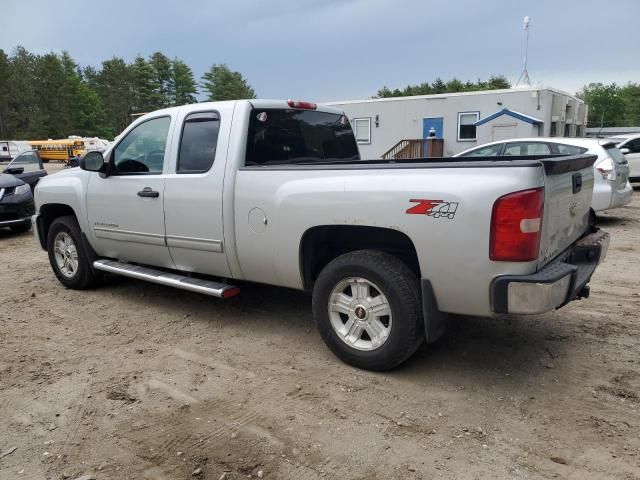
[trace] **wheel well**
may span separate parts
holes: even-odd
[[[46,250],[47,246],[46,244],[49,227],[55,219],[64,216],[76,216],[74,210],[70,206],[62,204],[45,204],[40,207],[38,221],[38,234],[41,247]]]
[[[300,262],[303,281],[305,289],[311,289],[316,279],[324,267],[335,258],[350,251],[369,249],[386,252],[399,258],[420,278],[421,274],[418,258],[414,244],[407,235],[399,231],[387,228],[366,226],[328,225],[313,227],[305,232],[301,241],[300,252]]]

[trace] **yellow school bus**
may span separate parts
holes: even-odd
[[[83,140],[73,139],[64,139],[60,140],[49,140],[29,141],[32,148],[38,150],[40,156],[45,163],[52,160],[67,162],[72,158],[84,154],[86,150]]]

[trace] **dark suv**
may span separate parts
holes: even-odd
[[[28,231],[31,227],[31,217],[35,212],[33,194],[33,189],[40,178],[47,175],[37,151],[27,151],[17,156],[0,174],[0,228],[8,227],[15,233]]]

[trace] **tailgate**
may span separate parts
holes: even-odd
[[[591,205],[594,177],[594,170],[593,165],[598,156],[593,155],[577,155],[566,157],[545,159],[541,160],[545,171],[545,201],[542,228],[542,235],[538,267],[545,265],[581,237],[587,230]]]

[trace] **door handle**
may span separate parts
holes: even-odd
[[[138,192],[137,193],[138,196],[143,197],[157,198],[160,195],[159,192],[153,190],[149,187],[145,187],[144,189]]]

